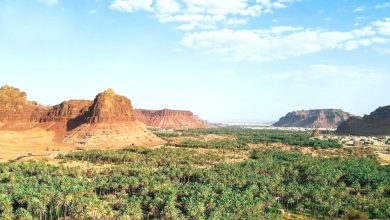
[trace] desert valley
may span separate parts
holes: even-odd
[[[0,220],[334,220],[390,220],[390,0],[111,0],[107,1],[93,0],[0,0]]]
[[[390,121],[389,106],[379,108],[369,115],[361,117],[335,109],[302,110],[289,113],[271,126],[241,126],[214,125],[202,120],[189,111],[133,109],[132,102],[126,96],[117,95],[111,88],[99,94],[92,100],[69,100],[53,106],[47,106],[28,100],[27,94],[12,86],[2,86],[0,90],[0,162],[0,216],[4,219],[109,219],[203,219],[213,216],[217,219],[301,219],[346,218],[351,219],[390,218],[389,207]],[[71,185],[58,186],[65,178],[73,179]],[[34,199],[42,208],[35,207]],[[84,187],[82,191],[73,187]],[[255,204],[265,204],[256,208]],[[45,204],[42,196],[48,199]],[[53,175],[50,179],[44,175]]]

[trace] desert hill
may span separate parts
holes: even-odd
[[[272,126],[279,127],[294,127],[315,128],[337,128],[340,124],[348,119],[352,115],[348,113],[338,109],[317,109],[313,110],[304,110],[291,112],[286,115]]]
[[[36,103],[37,102],[28,101],[26,93],[19,90],[19,89],[9,86],[4,86],[0,88],[0,127],[3,129],[27,129],[33,127],[35,123],[39,122],[41,115],[48,110],[48,107],[43,106]]]
[[[135,121],[133,108],[129,99],[123,96],[116,95],[112,89],[109,89],[104,92],[97,95],[94,101],[84,100],[75,100],[65,101],[60,104],[50,107],[40,105],[35,102],[28,101],[26,93],[20,91],[19,89],[8,86],[3,86],[0,90],[0,129],[8,131],[35,131],[42,133],[39,129],[54,134],[53,141],[58,144],[62,143],[74,145],[78,145],[100,147],[121,147],[133,145],[151,146],[163,144],[165,142],[147,130],[145,125],[139,122]],[[24,136],[28,135],[28,132],[24,132]]]
[[[338,128],[336,132],[340,134],[355,135],[390,135],[390,106],[385,106],[377,109],[369,115],[365,115],[364,117],[352,117],[348,120],[342,123]]]
[[[177,130],[181,129],[204,128],[208,127],[207,123],[199,118],[190,111],[174,110],[167,109],[159,110],[155,110],[135,109],[135,118],[139,121],[147,125],[148,126],[161,128],[166,129],[173,129]]]
[[[75,118],[70,120],[67,127],[72,129],[67,131],[68,132],[64,140],[65,143],[76,144],[91,146],[110,146],[123,147],[133,145],[139,145],[146,146],[163,144],[166,143],[146,129],[145,125],[136,121],[133,114],[134,110],[129,99],[123,96],[116,95],[112,89],[105,90],[105,92],[98,94],[93,102],[89,107],[87,111]],[[69,126],[73,119],[74,123],[72,127]]]

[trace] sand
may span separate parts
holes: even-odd
[[[63,144],[54,141],[55,139],[55,133],[53,132],[47,131],[41,128],[36,128],[25,131],[0,131],[0,161],[6,161],[16,159],[20,157],[31,155],[48,155],[57,154],[62,152],[66,152],[72,150],[72,148]]]

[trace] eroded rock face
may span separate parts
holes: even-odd
[[[277,127],[294,127],[315,128],[336,128],[343,122],[347,120],[352,115],[348,113],[338,109],[318,109],[316,110],[306,110],[290,112],[273,125]]]
[[[124,147],[133,145],[144,146],[152,146],[166,143],[146,129],[145,125],[135,121],[134,116],[133,108],[129,99],[123,96],[117,95],[111,88],[97,95],[94,101],[86,100],[74,100],[66,101],[52,107],[45,107],[34,102],[28,101],[26,94],[18,89],[9,86],[0,87],[0,128],[10,130],[28,130],[34,128],[42,128],[55,134],[53,140],[59,143],[65,143],[73,145],[100,147],[110,146],[111,147]]]
[[[338,128],[336,132],[340,134],[353,135],[390,135],[390,106],[385,106],[377,109],[369,115],[365,115],[364,117],[352,117],[348,120],[341,124]]]
[[[83,112],[75,118],[69,120],[67,124],[68,132],[64,139],[64,143],[87,146],[118,147],[135,146],[146,146],[163,144],[166,142],[153,134],[141,123],[135,121],[134,117],[133,108],[129,99],[123,96],[116,95],[112,89],[109,89],[104,92],[97,95],[93,102],[88,108],[88,110]]]
[[[104,92],[97,95],[93,103],[89,108],[89,109],[85,114],[85,119],[87,123],[105,123],[126,122],[133,122],[134,120],[133,112],[133,108],[130,100],[124,96],[120,96],[115,94],[115,92],[111,89],[109,89]]]
[[[147,126],[163,128],[164,129],[174,129],[178,130],[181,129],[204,128],[208,127],[208,124],[200,119],[191,112],[190,111],[172,110],[167,109],[161,110],[155,110],[135,109],[135,118],[139,121],[147,125]]]
[[[19,90],[19,89],[9,86],[4,86],[0,88],[0,122],[5,123],[38,123],[41,116],[48,108],[38,104],[36,102],[28,101],[26,93]]]
[[[61,121],[67,121],[75,118],[86,113],[93,102],[89,100],[68,100],[70,101],[65,101],[58,105],[53,106],[45,115],[40,118],[40,122]]]

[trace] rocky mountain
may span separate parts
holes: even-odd
[[[286,115],[272,126],[279,127],[294,127],[315,128],[336,128],[343,122],[353,115],[338,109],[317,109],[315,110],[304,110],[291,112]]]
[[[207,123],[189,111],[175,110],[166,109],[160,110],[155,110],[135,109],[135,116],[136,120],[140,121],[148,126],[161,128],[164,129],[173,129],[177,130],[184,129],[200,128],[204,128],[209,127]]]
[[[133,108],[130,100],[124,96],[116,95],[112,89],[109,89],[104,92],[97,95],[93,103],[89,108],[85,115],[85,123],[105,123],[126,122],[130,122],[134,121]]]
[[[60,104],[54,106],[50,109],[40,118],[40,122],[51,122],[56,121],[54,122],[63,121],[67,121],[75,118],[86,113],[91,105],[92,105],[93,101],[87,100],[68,100],[70,101],[65,101]]]
[[[97,95],[94,101],[84,100],[75,100],[65,101],[60,104],[50,107],[46,107],[27,100],[27,94],[17,89],[9,86],[0,87],[0,128],[8,130],[26,130],[40,128],[44,129],[55,134],[54,141],[74,145],[101,147],[121,147],[134,145],[147,146],[161,145],[165,142],[146,129],[145,125],[135,120],[133,108],[129,99],[123,96],[117,95],[111,88]]]
[[[112,89],[109,89],[104,92],[97,95],[94,101],[84,113],[72,120],[72,119],[68,121],[68,132],[64,140],[65,143],[76,144],[91,146],[111,146],[122,147],[134,145],[144,146],[164,144],[165,142],[146,129],[145,125],[136,121],[134,117],[134,111],[130,100],[124,96],[116,95]],[[74,120],[76,120],[73,126],[69,126],[69,125]]]
[[[364,117],[352,117],[348,120],[342,123],[338,128],[336,132],[340,134],[353,135],[390,135],[390,106],[385,106],[377,109],[369,115],[365,115]]]
[[[28,101],[26,93],[19,90],[19,89],[9,86],[4,86],[0,88],[0,127],[7,128],[13,128],[17,129],[28,128],[32,126],[33,124],[38,122],[42,114],[47,111],[47,107],[37,104],[36,102]]]

